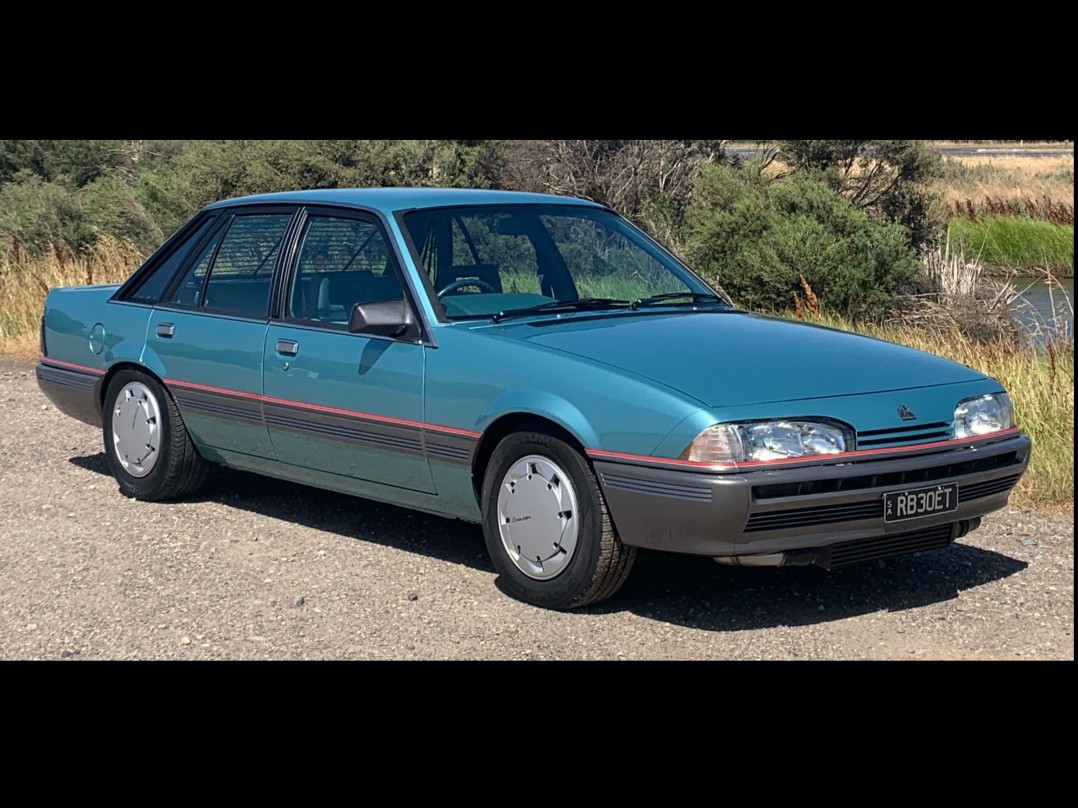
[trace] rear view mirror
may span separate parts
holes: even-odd
[[[516,216],[506,216],[496,220],[495,228],[497,233],[501,235],[519,236],[523,236],[527,235],[526,221]]]

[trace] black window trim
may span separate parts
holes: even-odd
[[[203,209],[184,224],[142,263],[116,291],[108,301],[150,307],[158,304],[164,295],[159,296],[156,301],[134,300],[129,299],[130,295],[136,292],[148,278],[179,249],[183,246],[189,236],[198,231],[208,219],[212,221],[220,215],[220,211]],[[185,271],[187,264],[186,259],[175,272]],[[166,289],[170,288],[175,280],[175,276],[167,280]],[[207,231],[206,235],[216,230],[218,225],[212,225]],[[194,247],[199,248],[204,242],[205,235]]]
[[[214,208],[213,212],[220,214],[218,222],[207,231],[178,270],[156,305],[161,309],[203,314],[259,322],[268,322],[270,318],[286,245],[290,243],[301,206],[296,203],[264,203],[249,205],[239,205]],[[207,309],[202,306],[216,254],[210,263],[210,270],[200,292],[199,299],[194,306],[172,303],[170,299],[193,263],[197,260],[202,249],[220,233],[228,228],[237,216],[261,214],[290,215],[291,219],[285,228],[270,278],[270,290],[265,313],[260,316],[231,309],[216,308]]]
[[[411,237],[411,233],[405,222],[405,217],[410,213],[437,210],[468,209],[520,207],[545,208],[549,203],[499,201],[495,202],[419,206],[395,211],[394,216],[409,252],[418,277],[434,310],[439,323],[448,324],[486,319],[490,315],[473,315],[449,318],[428,275],[424,270],[419,249]],[[656,247],[680,269],[708,290],[728,300],[725,294],[717,290],[690,267],[662,244],[613,208],[599,204],[577,204],[569,203],[553,203],[564,209],[578,208],[584,211],[601,211],[612,214],[623,221],[630,228]]]

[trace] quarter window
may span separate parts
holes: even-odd
[[[125,297],[128,301],[154,304],[158,302],[176,273],[189,256],[191,252],[215,221],[215,217],[210,216],[195,231],[192,235],[187,238],[141,280],[136,288]]]

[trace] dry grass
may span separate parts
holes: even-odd
[[[1012,398],[1019,424],[1034,444],[1030,468],[1014,494],[1016,505],[1074,505],[1074,337],[1064,323],[1073,319],[1073,304],[1059,287],[1059,316],[1052,322],[1040,321],[1031,339],[1030,330],[1015,319],[1014,310],[1020,303],[1020,291],[1014,284],[986,277],[982,263],[968,257],[949,243],[922,257],[922,269],[916,283],[922,292],[902,298],[894,316],[884,323],[856,323],[821,311],[809,286],[803,281],[804,298],[798,298],[793,317],[884,339],[954,360],[1000,381]]]
[[[1043,353],[1028,351],[1017,352],[1005,343],[987,344],[971,340],[956,329],[947,334],[921,332],[899,327],[859,327],[860,331],[922,350],[943,355],[999,380],[1011,395],[1020,426],[1033,442],[1034,448],[1029,470],[1015,491],[1014,502],[1019,505],[1058,504],[1074,503],[1074,349],[1057,350],[1053,347]]]
[[[45,296],[50,289],[65,286],[123,282],[145,258],[134,247],[127,243],[105,238],[87,254],[77,258],[57,252],[44,257],[15,259],[0,256],[0,336],[5,354],[23,359],[34,359],[38,354],[39,327]]]
[[[944,201],[950,209],[969,200],[976,204],[985,200],[1029,199],[1047,199],[1056,202],[1074,204],[1074,156],[1026,157],[1019,155],[1007,154],[1003,155],[981,155],[946,157],[945,164],[947,168],[941,190]]]
[[[1074,344],[1049,344],[1047,350],[1018,350],[1006,339],[988,343],[965,334],[957,324],[936,328],[922,328],[896,324],[876,325],[857,324],[825,314],[805,319],[835,328],[866,334],[946,357],[997,379],[1011,395],[1020,427],[1034,444],[1029,469],[1013,495],[1013,503],[1019,505],[1074,506]]]
[[[976,256],[970,258],[946,238],[945,243],[921,254],[921,269],[914,282],[915,292],[896,298],[890,321],[912,331],[945,335],[955,328],[967,339],[983,343],[1005,343],[1015,350],[1027,349],[1034,346],[1030,331],[1016,316],[1016,309],[1022,305],[1022,290],[1006,279],[989,276],[982,261]]]

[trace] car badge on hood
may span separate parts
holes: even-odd
[[[902,421],[906,421],[917,420],[917,415],[904,405],[900,405],[898,408],[898,414]]]

